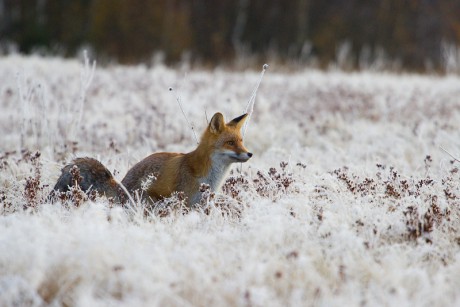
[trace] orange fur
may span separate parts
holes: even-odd
[[[218,190],[231,164],[235,162],[246,162],[253,155],[244,147],[240,130],[248,114],[238,117],[226,124],[222,113],[216,113],[205,130],[198,146],[194,151],[185,154],[163,152],[150,155],[132,167],[121,182],[131,194],[139,193],[143,199],[155,201],[169,196],[176,191],[183,191],[188,199],[189,206],[200,201],[201,197],[199,189],[201,183],[209,184],[212,190]],[[78,158],[62,169],[62,173],[53,191],[66,192],[76,183],[69,171],[76,165],[81,174],[80,186],[86,191],[92,190],[121,202],[127,198],[122,190],[111,174],[99,161],[89,158]]]
[[[197,148],[193,151],[187,154],[175,153],[156,153],[149,156],[134,166],[125,177],[122,182],[129,191],[142,190],[142,184],[147,178],[151,174],[155,175],[156,179],[146,187],[143,197],[155,200],[170,196],[174,191],[183,191],[189,200],[189,203],[197,201],[197,194],[201,183],[211,183],[211,187],[216,189],[220,186],[220,182],[214,183],[213,180],[216,181],[222,180],[229,165],[233,162],[245,162],[252,156],[244,146],[243,143],[240,130],[245,119],[246,115],[240,117],[226,124],[221,113],[216,113],[205,131]],[[226,152],[233,152],[236,156],[244,154],[247,156],[242,156],[241,160],[235,159],[222,162],[223,164],[222,170],[217,170],[213,174],[213,165],[220,162],[217,157],[219,151]]]

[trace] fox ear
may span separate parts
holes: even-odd
[[[209,124],[209,129],[211,133],[217,134],[221,133],[224,129],[225,125],[225,123],[223,115],[220,113],[216,113],[211,119],[210,123]]]
[[[239,130],[242,127],[248,116],[248,113],[246,113],[240,116],[235,118],[226,125],[231,126],[238,128]]]

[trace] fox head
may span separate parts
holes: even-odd
[[[243,141],[241,133],[241,129],[244,123],[247,118],[248,114],[245,114],[235,118],[229,122],[225,124],[224,116],[220,113],[216,113],[212,118],[205,132],[202,137],[201,142],[208,147],[212,147],[215,154],[231,163],[234,162],[246,162],[254,155],[248,151],[243,144]]]

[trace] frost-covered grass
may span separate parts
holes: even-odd
[[[440,146],[460,157],[460,78],[428,76],[307,71],[300,73],[276,73],[276,67],[270,67],[260,88],[245,142],[255,156],[247,163],[236,167],[221,191],[200,208],[188,210],[180,206],[180,197],[168,200],[169,207],[124,209],[101,198],[97,200],[50,204],[46,199],[64,164],[76,156],[91,156],[99,159],[121,180],[129,167],[150,153],[157,151],[190,151],[195,146],[193,136],[168,88],[172,86],[181,92],[184,110],[200,132],[214,112],[221,111],[229,119],[242,113],[259,76],[258,72],[186,71],[144,66],[97,68],[88,91],[81,91],[82,62],[29,57],[9,56],[0,59],[0,305],[130,306],[446,306],[460,305],[460,172],[458,163],[441,150]]]

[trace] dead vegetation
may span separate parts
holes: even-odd
[[[410,240],[415,240],[421,237],[425,238],[428,242],[432,242],[428,235],[435,229],[444,226],[444,230],[448,230],[451,219],[451,208],[457,208],[460,203],[460,198],[450,190],[460,182],[460,177],[453,178],[452,174],[457,174],[457,168],[453,167],[448,174],[441,182],[437,182],[429,176],[419,178],[409,177],[403,177],[394,167],[377,164],[377,170],[374,176],[370,176],[362,178],[354,174],[346,167],[335,170],[332,173],[356,199],[364,197],[371,197],[372,201],[385,207],[388,212],[402,212],[400,217],[404,220],[406,227],[405,237]],[[425,166],[428,168],[427,162],[431,162],[430,155],[425,158]],[[358,225],[364,223],[360,220]]]
[[[43,301],[59,305],[71,305],[79,300],[90,304],[153,305],[161,303],[165,305],[303,305],[307,300],[322,305],[348,305],[350,301],[367,305],[454,305],[460,301],[451,276],[458,269],[460,245],[460,165],[439,149],[441,145],[457,155],[460,137],[457,77],[405,76],[371,73],[350,74],[312,71],[287,74],[273,72],[264,80],[245,143],[255,155],[249,164],[235,166],[219,192],[212,192],[206,184],[199,188],[202,195],[199,206],[187,207],[183,193],[177,193],[152,205],[137,202],[138,197],[122,206],[77,187],[52,201],[49,195],[62,166],[76,156],[88,155],[99,159],[119,179],[133,164],[152,152],[161,151],[186,152],[193,140],[167,89],[183,77],[183,73],[162,67],[111,67],[98,70],[87,93],[80,127],[72,126],[73,135],[68,134],[80,96],[78,65],[59,60],[10,58],[0,60],[0,75],[6,80],[0,88],[1,103],[0,126],[3,136],[0,151],[0,246],[0,289],[25,289]],[[204,112],[221,111],[228,115],[239,112],[257,78],[257,74],[217,71],[191,72],[181,86],[185,110],[198,129],[207,124]],[[14,81],[9,83],[19,64],[32,74],[22,85],[24,94],[33,87],[35,95],[20,109],[28,111],[26,129],[19,133],[23,114],[17,111],[18,98]],[[77,183],[82,179],[77,169],[72,169],[72,181]],[[12,302],[21,297],[11,294]]]
[[[452,217],[451,208],[457,208],[460,204],[459,187],[460,173],[455,164],[440,182],[434,180],[429,176],[419,178],[402,176],[394,167],[377,164],[375,173],[371,176],[361,177],[355,174],[346,166],[330,172],[354,199],[368,199],[372,203],[385,207],[388,212],[400,212],[400,217],[406,225],[405,237],[409,240],[416,240],[422,237],[428,242],[432,240],[428,235],[436,229],[447,229]],[[202,195],[200,203],[191,207],[187,206],[184,193],[176,192],[172,196],[153,203],[142,203],[138,201],[135,210],[141,210],[147,219],[151,216],[164,217],[179,216],[195,211],[208,215],[216,210],[226,217],[240,219],[244,213],[245,208],[249,206],[248,197],[253,198],[267,199],[274,202],[285,196],[300,194],[296,184],[302,184],[302,178],[294,174],[288,163],[283,161],[279,164],[279,168],[271,167],[266,171],[249,169],[242,172],[233,170],[223,185],[221,194],[213,192],[208,185],[202,184],[200,188]],[[71,169],[72,179],[76,184],[66,193],[49,194],[50,186],[42,184],[41,173],[40,152],[32,153],[25,150],[16,162],[29,165],[32,175],[25,178],[22,196],[23,210],[36,212],[41,204],[47,201],[60,202],[68,209],[77,208],[89,201],[94,202],[100,196],[92,191],[83,191],[78,184],[82,179],[77,166]],[[0,202],[2,214],[17,212],[18,208],[14,206],[6,191],[0,191]],[[328,200],[332,195],[328,187],[316,186],[311,193],[318,199]],[[323,208],[315,206],[319,222],[323,220]],[[429,155],[424,160],[426,172],[430,167],[431,159]],[[306,169],[306,164],[298,162],[295,166],[298,170]],[[0,160],[2,165],[8,164],[4,157],[14,155],[10,153],[5,155]],[[366,222],[358,219],[356,226],[364,226]],[[110,207],[122,205],[108,201]],[[132,203],[122,207],[133,209]],[[297,215],[292,211],[292,217]]]

